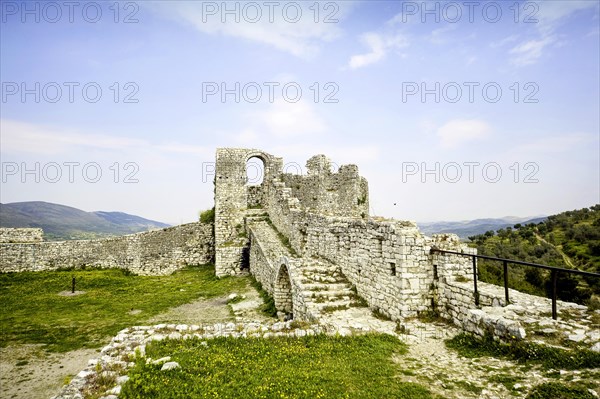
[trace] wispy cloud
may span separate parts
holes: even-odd
[[[394,34],[382,34],[371,32],[363,34],[360,38],[360,41],[369,48],[369,52],[351,56],[348,66],[352,69],[355,69],[376,63],[384,59],[388,52],[393,49],[401,49],[407,47],[409,44],[408,38],[403,35],[398,33]]]
[[[302,8],[299,14],[294,6],[292,10],[285,11],[282,5],[275,2],[269,4],[260,2],[214,2],[171,1],[169,2],[149,2],[151,8],[160,14],[168,16],[178,21],[191,25],[200,32],[212,35],[221,35],[234,37],[268,45],[302,58],[310,58],[316,55],[324,43],[332,41],[341,36],[342,32],[339,23],[325,23],[324,19],[328,17],[339,21],[345,17],[354,6],[354,2],[336,2],[336,9],[328,9],[326,14],[321,7],[318,19],[312,2],[308,3],[296,2],[295,6]],[[235,10],[229,14],[223,13],[225,9]],[[206,3],[211,3],[209,12]],[[251,7],[245,8],[251,3]],[[238,21],[235,20],[237,13]]]
[[[474,119],[456,119],[448,122],[437,129],[437,135],[440,141],[441,146],[445,148],[455,148],[467,142],[481,139],[487,136],[491,130],[489,126],[485,121]]]
[[[293,103],[287,102],[283,100],[278,100],[261,110],[251,112],[245,115],[246,127],[239,133],[235,135],[234,139],[237,143],[245,145],[251,144],[255,144],[260,140],[270,141],[302,136],[303,137],[318,134],[323,134],[327,132],[328,128],[325,122],[311,103],[303,100]]]
[[[52,126],[48,126],[13,120],[4,119],[0,121],[2,132],[0,139],[2,154],[67,155],[71,156],[92,151],[119,153],[125,152],[165,154],[171,153],[182,154],[189,154],[205,156],[212,156],[212,149],[201,146],[175,142],[159,143],[153,143],[149,141],[135,138],[123,137],[100,133]]]
[[[506,37],[497,41],[490,43],[490,47],[495,48],[503,47],[504,46],[510,43],[512,43],[518,40],[519,39],[519,35],[517,35],[513,34]]]
[[[512,64],[518,66],[524,66],[536,63],[542,55],[544,48],[554,43],[555,39],[552,35],[538,40],[530,40],[522,43],[512,48],[508,53],[512,55],[511,62]]]
[[[448,34],[452,31],[457,29],[457,24],[450,24],[440,28],[436,29],[432,31],[428,38],[429,42],[433,44],[440,45],[444,44],[451,40]]]
[[[539,61],[542,57],[545,49],[553,45],[563,45],[564,43],[559,41],[560,35],[556,34],[557,30],[574,14],[586,10],[595,9],[597,14],[599,2],[593,1],[580,0],[560,1],[548,1],[535,1],[536,7],[533,14],[528,16],[538,21],[534,23],[537,33],[534,37],[529,37],[509,50],[511,64],[520,67],[531,65]]]

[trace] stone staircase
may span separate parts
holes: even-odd
[[[301,270],[302,278],[300,282],[309,312],[323,325],[328,326],[329,330],[334,331],[342,335],[347,335],[357,332],[378,331],[393,334],[397,323],[376,318],[368,307],[366,302],[358,296],[353,286],[346,278],[338,267],[324,259],[310,258],[305,258]]]
[[[258,214],[247,217],[247,223],[252,229],[265,255],[272,263],[276,263],[283,255],[293,260],[290,264],[290,273],[294,281],[298,296],[296,305],[300,306],[306,319],[310,321],[317,321],[327,327],[330,332],[337,332],[343,335],[351,334],[355,332],[377,331],[393,333],[397,323],[379,319],[374,316],[364,300],[357,295],[355,289],[343,274],[338,266],[323,258],[307,257],[300,258],[294,257],[281,241],[275,229],[262,217]]]
[[[276,231],[266,220],[265,216],[252,216],[247,218],[247,222],[251,227],[256,237],[259,241],[259,244],[265,255],[271,262],[275,263],[283,256],[290,258],[292,257],[291,253],[283,244],[279,238]]]
[[[317,316],[339,310],[344,310],[354,307],[362,307],[366,306],[353,289],[350,283],[341,272],[338,267],[322,259],[310,258],[305,258],[300,271],[302,276],[299,285],[307,302],[307,307],[311,313]]]

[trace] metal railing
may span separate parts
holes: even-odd
[[[557,279],[559,272],[564,272],[568,274],[574,274],[593,277],[600,278],[600,274],[596,273],[572,269],[568,269],[528,262],[475,254],[471,254],[463,252],[451,251],[434,248],[430,250],[431,254],[437,253],[458,255],[463,256],[467,256],[472,258],[473,271],[474,291],[475,304],[479,306],[479,297],[477,285],[477,271],[476,258],[495,261],[499,261],[503,263],[503,275],[506,306],[510,303],[509,298],[508,275],[508,264],[513,264],[527,266],[549,270],[551,271],[552,289],[551,297],[552,303],[552,319],[557,320]]]

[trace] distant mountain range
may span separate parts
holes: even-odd
[[[453,233],[458,235],[461,239],[465,240],[470,236],[481,234],[491,230],[495,231],[502,228],[511,227],[518,223],[521,224],[538,223],[546,220],[548,218],[544,216],[522,218],[509,216],[509,217],[490,219],[479,219],[466,221],[446,222],[435,222],[417,223],[420,229],[424,234],[429,235],[439,233]]]
[[[88,212],[72,207],[57,204],[38,201],[20,202],[4,204],[0,204],[0,227],[38,227],[44,230],[46,240],[90,239],[95,238],[128,234],[159,228],[170,227],[167,224],[120,212]]]
[[[108,212],[102,211],[88,212],[75,208],[58,204],[38,201],[0,204],[0,227],[41,227],[44,231],[46,240],[90,239],[95,238],[128,234],[159,228],[169,227],[169,224],[146,219],[141,217],[120,212]],[[546,217],[530,217],[526,218],[512,217],[493,219],[479,219],[467,221],[449,222],[434,222],[418,223],[420,230],[427,235],[438,233],[454,233],[464,240],[471,236],[484,233],[490,230],[496,230],[517,224],[538,223],[547,219]]]

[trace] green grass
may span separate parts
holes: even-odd
[[[166,372],[160,372],[160,366],[149,364],[143,358],[136,361],[136,365],[129,374],[131,379],[123,386],[120,399],[132,399],[219,398],[223,399],[272,398],[340,399],[385,398],[425,399],[433,397],[425,388],[417,384],[401,382],[396,375],[396,367],[391,360],[392,354],[406,354],[406,346],[392,336],[371,334],[351,337],[334,337],[322,335],[299,338],[249,339],[220,338],[207,341],[207,347],[198,339],[154,342],[146,347],[147,356],[155,359],[168,355],[182,367]]]
[[[478,395],[482,392],[483,388],[472,383],[465,381],[453,381],[453,383],[461,388],[466,391],[474,393]]]
[[[495,341],[489,336],[483,339],[477,338],[470,334],[462,333],[449,340],[446,341],[446,346],[457,351],[460,355],[470,358],[484,357],[485,356],[510,359],[521,362],[529,362],[539,364],[546,369],[569,369],[569,370],[600,367],[600,354],[587,349],[577,349],[567,350],[533,343],[525,341],[516,341],[509,343],[504,343]]]
[[[518,383],[522,382],[522,378],[514,375],[506,374],[497,374],[491,376],[488,380],[489,382],[493,382],[502,384],[507,390],[511,391],[515,391],[514,385]]]
[[[255,279],[253,275],[250,278],[251,284],[258,292],[263,302],[259,309],[263,314],[269,317],[277,317],[277,310],[275,304],[274,299],[262,286],[262,284]]]
[[[536,387],[527,395],[526,399],[595,399],[596,397],[585,388],[572,386],[556,382],[550,382],[541,384]]]
[[[29,272],[0,274],[0,301],[2,309],[0,313],[0,347],[19,343],[45,344],[48,351],[63,352],[81,348],[95,348],[101,346],[107,338],[114,335],[123,328],[142,323],[151,317],[173,307],[190,302],[195,299],[216,297],[245,288],[247,279],[230,277],[218,280],[214,275],[214,267],[209,265],[186,268],[169,276],[135,276],[121,270],[84,270],[45,272]],[[76,289],[86,294],[76,296],[58,296],[60,291],[70,291],[72,276],[76,277]],[[130,314],[130,310],[140,310],[139,314]]]

